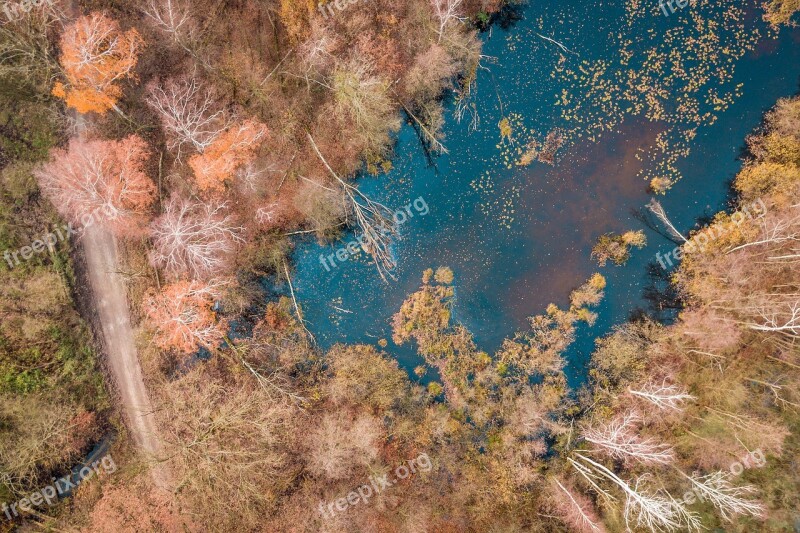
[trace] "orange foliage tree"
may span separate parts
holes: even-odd
[[[159,293],[151,289],[144,299],[144,308],[149,321],[156,331],[154,339],[157,345],[164,350],[176,350],[185,354],[192,354],[199,345],[208,348],[213,348],[224,339],[228,326],[227,320],[218,320],[213,308],[219,294],[222,282],[204,282],[196,281],[180,281],[167,286]]]
[[[42,191],[49,198],[64,217],[71,221],[85,226],[95,221],[94,216],[102,217],[102,223],[118,234],[134,234],[143,228],[148,218],[147,212],[155,197],[155,185],[144,172],[144,163],[150,155],[145,142],[138,136],[132,135],[119,141],[87,140],[73,138],[66,149],[57,149],[52,152],[50,161],[35,171]]]
[[[122,92],[117,82],[122,79],[133,76],[132,72],[137,62],[139,52],[144,43],[138,32],[134,28],[124,32],[120,30],[118,22],[98,12],[80,18],[66,28],[61,38],[61,53],[60,60],[68,84],[57,82],[52,91],[54,95],[64,100],[68,106],[74,108],[80,113],[95,112],[104,113],[115,106]]]
[[[309,32],[310,22],[317,8],[317,2],[310,0],[280,0],[279,14],[279,18],[286,30],[290,40],[295,43],[302,42]]]
[[[267,127],[263,124],[253,120],[246,120],[239,125],[231,128],[219,135],[209,147],[201,154],[197,154],[190,158],[189,165],[194,172],[197,185],[202,191],[220,191],[224,189],[224,182],[233,176],[234,171],[242,165],[252,161],[260,144],[268,133]]]

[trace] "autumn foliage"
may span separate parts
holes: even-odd
[[[222,191],[226,180],[230,179],[237,168],[253,159],[259,146],[268,133],[267,127],[263,124],[253,120],[246,120],[239,125],[231,128],[219,135],[205,151],[190,158],[189,165],[194,172],[197,185],[202,191]]]
[[[54,95],[64,100],[66,104],[81,113],[93,112],[104,113],[115,106],[123,91],[118,82],[125,78],[132,77],[132,72],[137,63],[139,53],[144,43],[138,32],[134,28],[124,32],[120,30],[118,22],[98,12],[81,17],[65,29],[61,39],[61,52],[60,61],[68,83],[57,82],[52,91]]]
[[[96,216],[102,216],[104,226],[111,228],[116,234],[132,234],[142,229],[147,219],[147,212],[155,197],[155,185],[145,173],[144,164],[150,154],[144,141],[135,134],[118,141],[88,140],[73,138],[66,149],[53,150],[50,161],[35,172],[42,190],[64,217],[71,221],[85,225]]]
[[[150,290],[144,301],[144,308],[150,323],[156,331],[155,342],[163,350],[174,350],[186,354],[194,353],[200,345],[211,349],[222,341],[227,330],[227,321],[218,319],[212,307],[218,297],[219,283],[204,283],[197,281],[180,281],[165,287],[160,291]]]

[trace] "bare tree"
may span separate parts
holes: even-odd
[[[133,76],[144,41],[136,30],[132,29],[122,32],[117,21],[100,12],[95,12],[79,18],[64,30],[60,43],[61,51],[60,60],[68,85],[57,82],[53,89],[53,94],[65,100],[68,106],[75,108],[80,113],[94,111],[102,114],[112,108],[123,114],[116,104],[122,93],[122,89],[117,82]]]
[[[59,67],[57,60],[51,55],[52,43],[47,38],[59,21],[66,19],[56,2],[44,2],[41,6],[14,21],[8,21],[0,26],[0,76],[6,79],[27,80],[34,85],[51,83]]]
[[[394,279],[391,272],[396,265],[390,247],[394,237],[399,235],[393,219],[393,212],[383,204],[374,201],[362,193],[356,188],[343,181],[331,168],[319,150],[312,136],[308,134],[309,139],[316,153],[332,176],[337,180],[342,187],[352,215],[363,234],[363,245],[371,255],[381,278],[385,280],[387,275]]]
[[[682,403],[687,401],[696,399],[675,385],[668,385],[665,378],[660,385],[654,381],[648,382],[638,390],[628,388],[628,392],[636,397],[641,398],[651,403],[660,409],[664,410],[683,411]]]
[[[459,10],[462,0],[431,0],[431,4],[434,10],[434,13],[439,25],[437,32],[438,36],[438,42],[441,42],[447,26],[454,22],[462,22],[466,20],[466,17],[462,16]]]
[[[658,201],[653,198],[648,204],[647,207],[660,221],[666,225],[670,233],[685,243],[689,242],[687,238],[680,232],[676,229],[669,219],[664,208]]]
[[[632,532],[636,528],[646,527],[652,531],[693,531],[702,529],[698,515],[686,509],[684,505],[664,490],[652,491],[644,487],[650,475],[643,475],[636,478],[632,484],[623,480],[612,471],[601,464],[581,454],[575,454],[582,463],[572,458],[567,459],[571,465],[603,496],[611,501],[616,500],[610,493],[599,485],[600,480],[605,479],[615,484],[626,495],[623,513],[628,530]]]
[[[185,354],[190,354],[197,350],[198,344],[212,350],[224,339],[228,326],[226,320],[218,320],[213,309],[215,302],[219,297],[221,288],[227,283],[223,280],[213,280],[205,283],[196,281],[180,281],[165,287],[160,291],[150,290],[144,301],[144,306],[150,322],[156,331],[154,338],[157,345],[164,350],[176,350]]]
[[[584,437],[587,441],[597,445],[604,451],[614,458],[626,461],[634,460],[646,464],[671,464],[674,459],[674,450],[670,447],[651,438],[643,439],[638,433],[637,423],[641,420],[635,411],[630,411],[609,422],[595,427],[591,427],[584,431]]]
[[[50,161],[39,168],[34,172],[44,193],[57,207],[61,214],[73,222],[88,225],[87,218],[93,221],[93,215],[102,212],[104,218],[103,223],[119,234],[132,234],[145,226],[149,208],[155,198],[155,185],[145,173],[145,162],[149,156],[147,145],[139,136],[133,135],[118,141],[85,140],[80,138],[71,139],[66,149],[52,150]]]
[[[165,205],[164,213],[151,224],[151,236],[155,247],[150,256],[153,264],[165,269],[168,273],[176,277],[187,274],[197,279],[206,279],[221,272],[227,265],[230,256],[244,240],[241,236],[243,228],[235,226],[232,215],[227,213],[227,203],[208,203],[194,202],[174,194]]]
[[[746,498],[757,491],[755,487],[747,485],[737,487],[731,483],[732,473],[723,471],[719,471],[708,475],[695,474],[691,476],[681,473],[684,477],[690,481],[695,492],[704,500],[709,500],[718,510],[723,519],[731,522],[733,516],[746,514],[757,517],[762,517],[766,509],[763,504]]]
[[[288,483],[295,470],[288,468],[292,443],[292,434],[298,415],[294,407],[287,402],[277,402],[252,382],[232,374],[222,378],[209,373],[202,365],[195,365],[163,387],[162,430],[171,452],[171,464],[176,472],[181,493],[195,508],[194,519],[215,530],[258,529],[265,515],[272,507],[284,483]]]
[[[192,77],[188,79],[169,80],[162,85],[155,83],[149,84],[147,102],[157,113],[168,136],[168,148],[176,153],[177,159],[181,159],[183,147],[189,143],[195,151],[204,152],[230,124],[229,118],[225,115],[224,111],[217,103],[217,99],[213,91],[203,88],[197,78]]]
[[[756,310],[762,320],[758,322],[746,324],[749,328],[756,331],[775,332],[792,338],[796,338],[800,337],[800,300],[798,301],[790,301],[778,306],[771,305],[767,306],[760,306]]]
[[[554,490],[557,510],[560,514],[566,524],[583,533],[604,533],[606,530],[597,517],[595,512],[587,498],[579,494],[575,494],[564,486],[555,476],[552,480],[558,490]]]
[[[358,466],[367,466],[377,458],[380,448],[379,444],[383,435],[383,427],[380,420],[370,415],[360,415],[354,418],[345,410],[338,410],[325,415],[314,423],[314,428],[308,436],[308,467],[311,472],[322,475],[331,480],[345,479],[351,475]]]
[[[731,253],[747,247],[765,244],[771,244],[782,245],[788,242],[796,243],[800,241],[800,228],[797,226],[800,221],[800,217],[788,219],[761,217],[761,237],[757,240],[734,247],[725,253]]]
[[[168,34],[173,41],[186,51],[193,56],[196,55],[190,45],[196,38],[197,26],[190,14],[189,6],[181,3],[175,0],[150,0],[147,7],[143,10],[146,16],[150,18],[161,30]]]
[[[312,29],[312,34],[299,48],[297,52],[301,65],[304,69],[302,75],[305,80],[308,90],[310,90],[312,81],[324,87],[325,83],[321,81],[335,64],[336,58],[332,52],[340,45],[338,36],[332,34],[323,26],[315,26]]]

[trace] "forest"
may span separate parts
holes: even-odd
[[[392,169],[397,132],[409,125],[427,156],[446,153],[447,101],[468,108],[483,63],[482,34],[515,17],[522,0],[372,0],[361,2],[166,0],[89,0],[7,4],[0,36],[0,281],[0,503],[2,507],[0,531],[329,531],[400,532],[521,531],[794,531],[800,523],[800,246],[800,97],[781,98],[747,139],[730,206],[685,236],[679,232],[667,289],[679,310],[671,322],[642,314],[596,339],[585,384],[569,386],[566,357],[579,332],[595,324],[610,281],[598,271],[576,284],[562,304],[542,302],[543,311],[488,353],[454,313],[459,284],[457,264],[431,264],[390,319],[391,339],[321,348],[294,292],[292,254],[299,235],[333,244],[355,227],[360,249],[387,284],[396,269],[393,245],[399,237],[394,211],[363,190]],[[115,464],[49,506],[27,497],[84,464],[102,448]],[[647,244],[643,231],[599,234],[590,259],[614,269]],[[523,163],[556,164],[562,131],[552,130],[542,145],[521,147]],[[792,25],[798,0],[769,0],[759,15],[775,27]],[[421,363],[408,373],[391,353],[394,347],[412,348]],[[265,278],[287,284],[285,295],[268,294]],[[744,221],[734,214],[757,203],[765,208]],[[137,386],[147,394],[148,408],[130,401]],[[648,174],[641,186],[663,193]],[[96,257],[112,262],[98,270]],[[661,182],[675,182],[670,169]]]

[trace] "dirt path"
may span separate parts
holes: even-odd
[[[157,427],[150,400],[143,380],[132,329],[125,284],[120,274],[116,240],[113,235],[100,224],[94,224],[87,227],[81,238],[81,244],[85,255],[87,275],[100,331],[104,354],[117,389],[127,423],[133,438],[149,460],[156,460],[160,455],[161,448],[157,432]],[[157,465],[152,468],[153,481],[162,488],[167,488],[167,475],[163,467]]]

